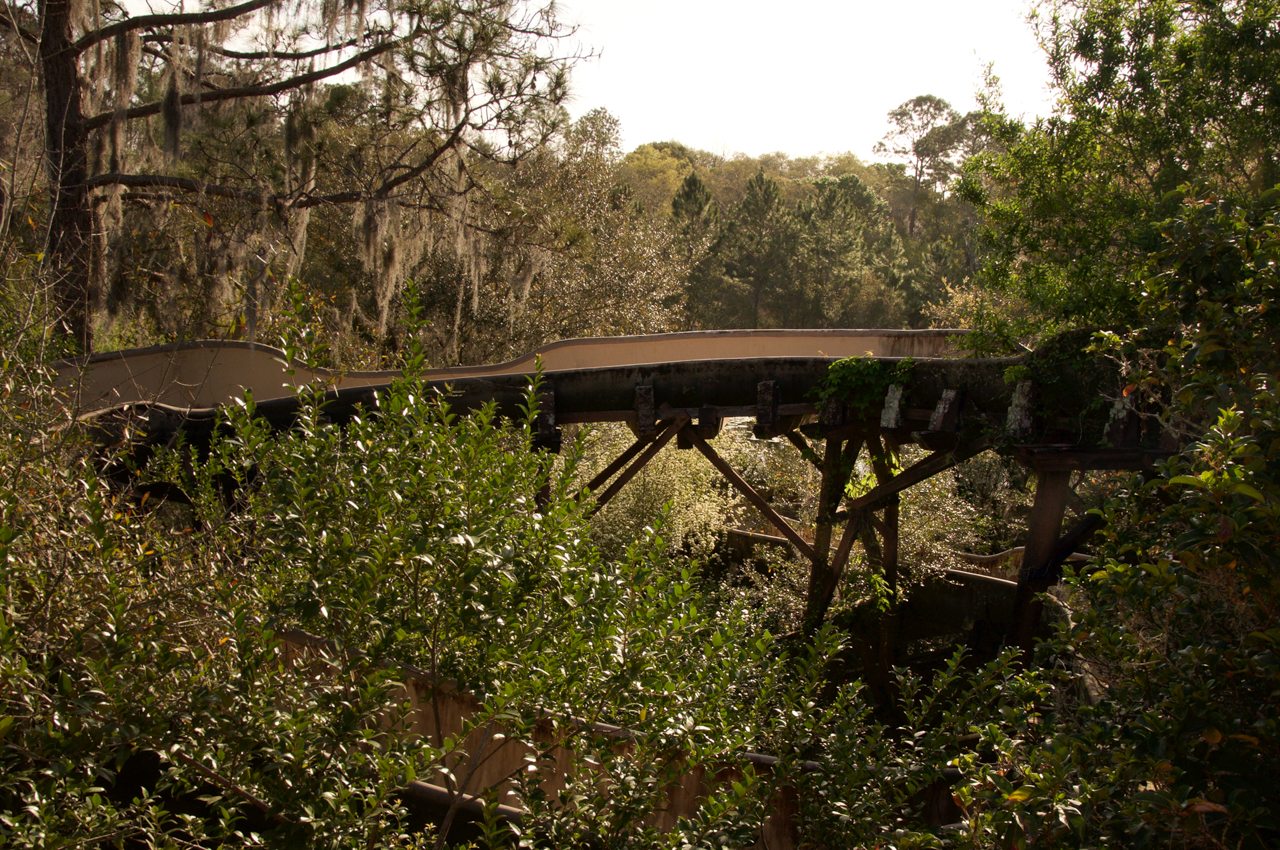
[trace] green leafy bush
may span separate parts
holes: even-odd
[[[668,842],[643,824],[664,803],[669,783],[693,764],[741,764],[741,750],[760,739],[761,678],[786,660],[743,607],[718,604],[651,529],[609,559],[589,540],[584,507],[569,496],[574,475],[533,450],[527,426],[499,422],[491,409],[460,418],[408,379],[380,397],[377,408],[342,427],[326,421],[319,405],[307,403],[296,430],[273,435],[248,404],[227,414],[226,433],[204,453],[183,445],[154,457],[142,480],[182,490],[192,503],[156,506],[133,490],[112,490],[96,473],[98,451],[73,430],[54,428],[58,408],[37,385],[6,401],[0,467],[4,482],[0,645],[4,708],[0,726],[0,833],[8,846],[51,846],[67,839],[226,842],[283,846],[415,845],[431,836],[414,830],[397,791],[414,778],[449,781],[440,768],[463,741],[423,741],[408,733],[411,709],[401,684],[407,671],[455,682],[484,700],[476,725],[494,720],[541,752],[535,720],[551,715],[628,725],[635,736],[624,758],[615,743],[567,730],[583,775],[568,801],[526,787],[531,836],[636,832],[638,845]],[[766,788],[748,779],[714,790],[702,815],[677,829],[686,838],[758,829]],[[300,631],[324,642],[300,657],[280,637]],[[31,420],[33,409],[48,410],[49,422]]]
[[[1173,329],[1163,350],[1150,357],[1138,346],[1149,335],[1139,328],[1130,347],[1114,336],[1107,341],[1129,366],[1130,391],[1167,402],[1161,424],[1184,437],[1186,446],[1147,481],[1135,481],[1108,507],[1109,530],[1096,563],[1075,575],[1077,621],[1063,632],[1059,648],[1076,656],[1101,699],[1065,706],[1055,719],[1060,732],[1028,756],[1049,780],[1028,791],[1027,806],[1038,806],[1065,793],[1080,811],[1071,820],[1076,841],[1094,846],[1268,847],[1280,840],[1280,790],[1273,769],[1280,752],[1280,721],[1274,708],[1280,689],[1280,577],[1275,568],[1275,542],[1280,539],[1280,358],[1275,347],[1280,324],[1273,307],[1280,295],[1280,211],[1265,198],[1255,208],[1239,208],[1223,202],[1188,202],[1164,228],[1169,248],[1160,255],[1144,301],[1153,328]]]

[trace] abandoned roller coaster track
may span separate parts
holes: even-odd
[[[1072,471],[1143,468],[1168,451],[1167,440],[1149,430],[1104,368],[1073,377],[1073,364],[1048,362],[1037,379],[1035,353],[999,358],[964,357],[963,332],[947,330],[736,330],[558,341],[506,363],[427,370],[421,379],[462,412],[492,403],[506,415],[517,415],[535,373],[540,379],[535,445],[558,451],[562,425],[619,421],[630,426],[637,440],[593,479],[589,487],[602,506],[668,442],[700,451],[812,566],[808,623],[820,623],[855,543],[881,568],[892,587],[897,575],[899,494],[983,451],[998,448],[1035,470],[1037,486],[1019,574],[1018,639],[1026,643],[1038,617],[1036,595],[1056,581],[1062,563],[1093,528],[1090,520],[1062,534]],[[308,386],[322,393],[325,414],[336,422],[373,407],[376,395],[400,376],[393,371],[335,371],[289,362],[280,350],[254,343],[204,341],[106,353],[58,365],[59,385],[80,419],[101,424],[125,417],[144,441],[162,442],[180,431],[195,439],[215,427],[219,408],[251,393],[257,414],[279,427],[291,425],[302,403],[297,387]],[[811,528],[796,528],[720,456],[710,442],[726,419],[750,417],[757,437],[784,437],[823,472],[818,511]],[[890,384],[873,402],[818,397],[832,364],[848,357],[911,365],[909,379]],[[855,499],[844,496],[854,459],[864,452],[876,474],[875,487]],[[922,446],[929,454],[902,470],[889,461],[907,443]],[[1104,415],[1083,416],[1092,407]]]
[[[462,413],[492,403],[502,415],[519,416],[535,374],[539,405],[532,427],[537,449],[559,451],[563,425],[617,421],[630,427],[636,440],[593,478],[586,489],[601,507],[668,443],[700,452],[779,533],[772,542],[790,547],[811,565],[806,628],[821,623],[855,546],[892,589],[899,577],[899,500],[902,493],[986,450],[1003,451],[1035,471],[1036,488],[1015,583],[962,574],[950,586],[964,592],[934,589],[888,615],[876,652],[882,676],[894,662],[892,635],[906,637],[932,625],[939,611],[1002,603],[1005,641],[1029,644],[1040,617],[1042,593],[1060,578],[1060,569],[1098,525],[1090,515],[1063,532],[1072,474],[1083,469],[1142,469],[1171,450],[1168,438],[1120,390],[1116,370],[1077,355],[1080,340],[1016,357],[965,357],[963,332],[943,330],[744,330],[565,340],[505,363],[427,370],[420,379]],[[165,443],[181,432],[189,440],[207,439],[217,426],[220,408],[252,394],[255,413],[280,429],[291,426],[305,403],[297,388],[310,386],[328,418],[338,422],[376,407],[376,396],[401,376],[398,372],[334,371],[291,362],[276,348],[244,342],[197,342],[106,353],[57,365],[58,389],[79,420],[108,435],[124,424],[143,446]],[[786,518],[716,450],[712,442],[726,419],[748,418],[757,437],[783,439],[822,472],[816,517],[803,525]],[[833,364],[848,358],[884,364],[890,377],[872,398],[851,399],[824,392]],[[875,476],[870,490],[850,497],[847,485],[858,457],[865,457]],[[770,846],[791,846],[787,816],[774,824]],[[897,461],[899,449],[911,443],[923,448],[922,458],[903,468]],[[445,805],[457,806],[459,794],[439,789]],[[866,682],[873,691],[887,684],[870,672]]]

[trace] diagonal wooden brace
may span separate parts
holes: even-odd
[[[895,495],[974,456],[988,447],[983,441],[958,445],[954,450],[934,452],[887,481],[879,484],[868,492],[849,503],[847,510],[851,513],[866,509],[877,509],[885,504]]]
[[[814,547],[806,540],[735,470],[722,458],[697,431],[691,429],[689,433],[692,443],[725,478],[737,490],[773,524],[804,556],[812,561],[816,556]]]
[[[596,504],[589,513],[593,515],[601,509],[679,432],[689,423],[688,417],[682,414],[673,419],[659,435],[648,443],[631,464],[624,469],[615,481],[598,496]]]

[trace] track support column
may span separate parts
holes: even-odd
[[[1028,525],[1028,535],[1024,550],[1015,604],[1015,641],[1025,649],[1030,649],[1034,632],[1039,623],[1043,605],[1037,596],[1049,587],[1046,568],[1057,547],[1070,488],[1070,471],[1066,469],[1041,469],[1037,471],[1038,478],[1034,502]]]

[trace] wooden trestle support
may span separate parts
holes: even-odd
[[[1064,536],[1062,525],[1074,470],[1145,468],[1171,448],[1119,391],[1114,365],[1080,355],[1088,335],[1063,336],[1024,356],[983,359],[957,357],[958,332],[942,330],[702,331],[696,333],[562,341],[508,363],[428,371],[422,380],[461,413],[492,403],[503,415],[518,416],[525,410],[530,379],[537,373],[540,386],[533,444],[546,451],[559,451],[563,424],[626,422],[637,440],[587,485],[602,507],[668,443],[699,451],[812,567],[804,627],[812,631],[822,622],[855,546],[892,590],[899,579],[899,494],[990,448],[1007,452],[1034,471],[1038,483],[1019,577],[1013,640],[1028,645],[1039,618],[1038,595],[1057,580],[1062,562],[1098,525],[1088,517]],[[141,444],[163,444],[179,430],[193,443],[212,438],[219,408],[252,390],[257,414],[278,428],[293,427],[302,403],[290,387],[301,382],[325,389],[324,415],[337,422],[377,407],[377,394],[398,376],[388,372],[336,373],[287,362],[283,353],[255,344],[200,342],[113,353],[58,364],[59,378],[78,416],[105,431],[115,419]],[[784,438],[822,472],[817,512],[809,529],[797,529],[715,451],[710,441],[731,417],[753,419],[756,436]],[[889,371],[910,362],[909,376],[887,387],[882,398],[813,402],[833,362],[847,356],[876,360]],[[854,499],[844,495],[856,460],[864,454],[874,474],[875,487]],[[900,449],[912,443],[931,453],[903,470],[897,463]]]
[[[594,513],[606,505],[673,438],[681,449],[696,449],[745,500],[810,564],[810,574],[803,623],[807,634],[821,627],[857,545],[868,568],[879,575],[892,595],[899,587],[900,494],[1000,444],[1035,474],[1036,485],[1018,577],[1013,624],[1005,641],[1029,648],[1042,618],[1041,595],[1061,578],[1061,567],[1103,522],[1091,513],[1063,534],[1073,471],[1104,469],[1143,469],[1168,452],[1141,448],[1136,442],[1102,449],[1063,443],[1016,443],[1016,438],[1030,433],[1029,386],[1020,386],[1011,394],[1001,427],[993,430],[990,406],[966,418],[961,415],[966,396],[962,389],[943,388],[932,410],[905,408],[906,389],[899,385],[890,385],[882,406],[868,414],[831,401],[804,414],[793,404],[786,415],[779,415],[773,381],[759,382],[753,430],[761,438],[782,437],[821,473],[817,507],[811,526],[802,530],[784,516],[709,443],[719,431],[723,420],[717,408],[703,406],[697,410],[653,409],[653,387],[637,386],[635,418],[628,421],[636,435],[635,441],[585,486],[595,497]],[[891,634],[895,613],[892,609],[882,620],[875,667],[886,673],[893,664]],[[874,475],[874,486],[862,495],[848,496],[848,486],[859,458],[864,456]],[[1134,432],[1132,410],[1118,408],[1107,427],[1109,436]],[[911,443],[931,451],[904,469],[900,464],[901,449]]]
[[[1029,647],[1040,615],[1040,594],[1059,579],[1062,564],[1100,524],[1090,515],[1062,533],[1073,472],[1098,469],[1143,469],[1172,446],[1127,404],[1112,375],[1060,357],[1081,350],[1080,340],[1069,340],[1031,369],[1033,356],[978,360],[954,356],[955,331],[717,331],[713,332],[561,342],[506,364],[438,370],[425,374],[422,381],[460,413],[489,405],[514,418],[526,411],[530,378],[538,373],[538,413],[532,425],[535,447],[558,452],[562,425],[625,421],[637,439],[587,484],[598,508],[608,503],[668,443],[700,452],[811,566],[804,626],[810,633],[821,625],[857,545],[865,564],[895,590],[900,580],[899,500],[902,493],[988,449],[1004,451],[1034,471],[1037,483],[1006,641]],[[140,449],[169,442],[179,430],[192,445],[214,438],[220,407],[252,390],[257,415],[281,430],[296,425],[302,402],[289,386],[309,383],[323,390],[324,415],[337,423],[377,409],[377,394],[396,377],[394,373],[332,373],[289,362],[280,351],[245,343],[195,343],[108,354],[58,365],[62,386],[76,415],[111,443],[128,433]],[[797,528],[716,451],[711,441],[729,417],[751,418],[758,438],[783,438],[821,472],[817,511],[810,527]],[[910,378],[861,403],[812,401],[833,362],[845,357],[873,357],[892,367],[912,357]],[[892,607],[871,635],[867,685],[883,697],[894,649],[893,630],[911,624]],[[484,809],[476,792],[500,787],[507,770],[493,767],[494,779],[469,786],[405,791],[447,812],[445,826],[463,804]],[[795,847],[795,793],[783,788],[761,835],[761,847]],[[493,743],[521,767],[525,753],[492,730],[476,727],[466,749],[476,753]],[[664,816],[695,810],[707,767],[694,766],[682,805],[670,805]],[[463,700],[447,731],[438,712],[424,712],[423,734],[465,733]],[[859,457],[866,457],[875,485],[858,496],[848,496],[848,484]],[[899,464],[900,450],[914,443],[929,453],[903,469]],[[426,681],[421,691],[439,708],[440,684]],[[1082,415],[1115,395],[1109,416]],[[513,809],[500,816],[518,820],[521,812]],[[1005,378],[1029,374],[1010,387]]]

